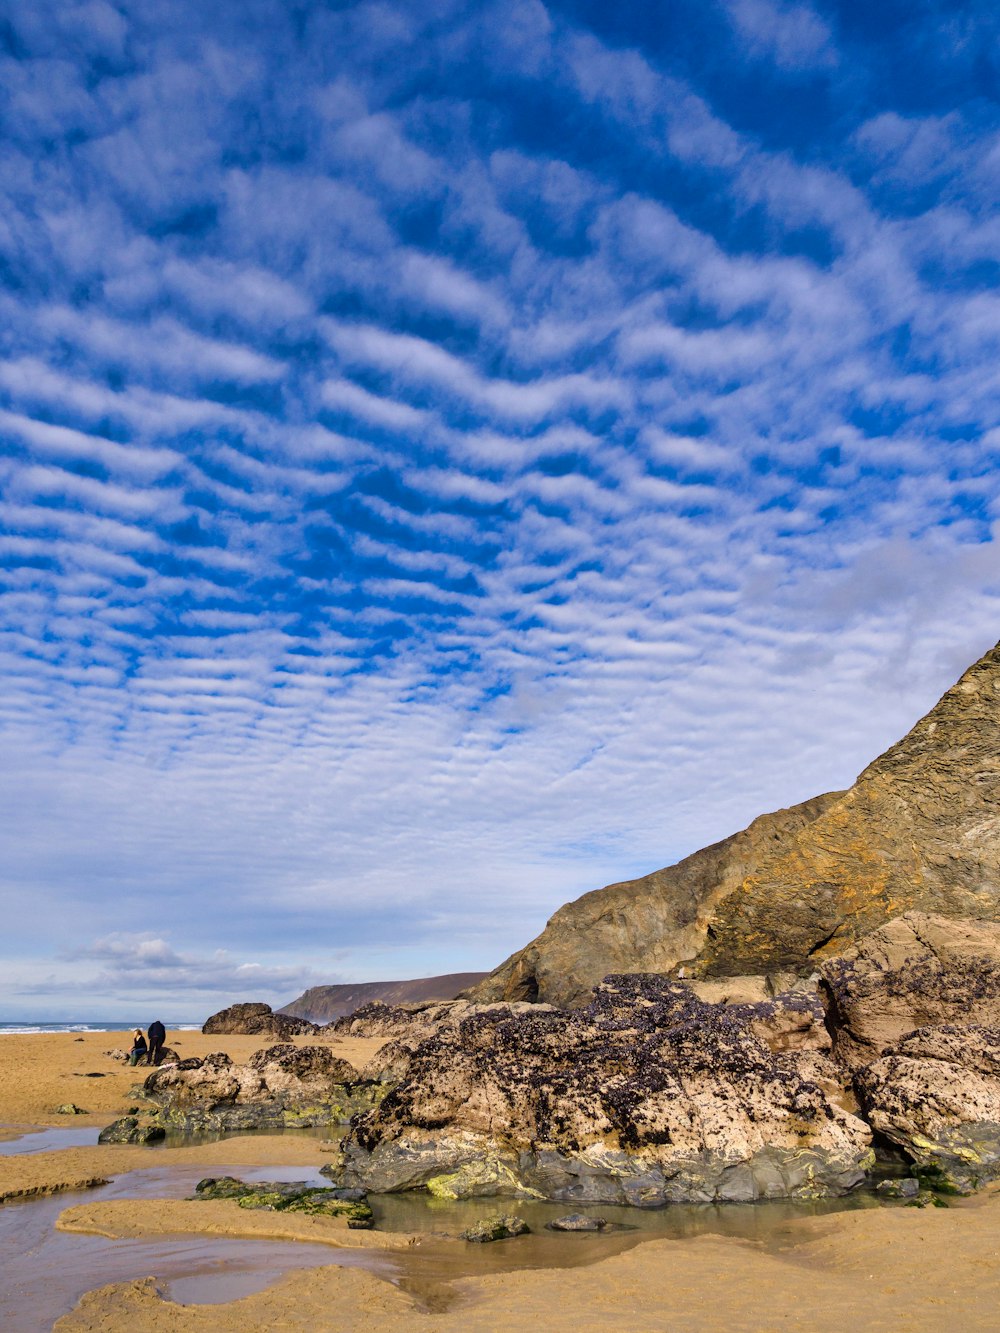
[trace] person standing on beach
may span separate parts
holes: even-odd
[[[147,1035],[149,1046],[146,1061],[147,1065],[159,1065],[162,1058],[162,1049],[165,1041],[166,1031],[162,1022],[156,1020],[150,1024]]]

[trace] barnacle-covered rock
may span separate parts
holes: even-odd
[[[859,1184],[871,1159],[869,1127],[840,1105],[837,1070],[819,1048],[805,1053],[771,1049],[763,1035],[777,1023],[782,1000],[771,1001],[767,1013],[756,1007],[705,1004],[686,986],[652,974],[606,978],[585,1010],[575,1012],[482,1010],[439,1029],[410,1053],[405,1078],[374,1110],[356,1120],[344,1145],[342,1181],[378,1192],[423,1187],[450,1198],[487,1195],[656,1206],[669,1202],[818,1196],[843,1193]],[[805,1020],[798,1008],[792,1026]]]
[[[890,1047],[880,1058],[855,1072],[855,1083],[861,1105],[873,1128],[903,1149],[917,1170],[934,1187],[965,1194],[1000,1176],[1000,1027],[946,1025],[917,1029]]]
[[[187,1060],[175,1067],[162,1067],[149,1076],[143,1086],[143,1095],[160,1106],[158,1120],[165,1125],[187,1131],[303,1127],[345,1122],[356,1112],[370,1108],[383,1090],[361,1079],[355,1069],[324,1046],[299,1046],[280,1044],[255,1052],[244,1065],[234,1064],[226,1053],[213,1053],[204,1058]]]
[[[826,994],[829,1025],[835,1030],[837,1058],[854,1067],[870,1062],[886,1048],[917,1028],[944,1025],[1000,1025],[1000,925],[991,922],[951,919],[911,911],[873,932],[839,958],[828,962],[822,970],[822,986]]]

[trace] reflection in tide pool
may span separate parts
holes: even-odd
[[[633,1233],[637,1239],[663,1238],[682,1239],[708,1234],[766,1242],[781,1226],[804,1218],[845,1211],[884,1206],[871,1192],[860,1191],[846,1197],[809,1202],[779,1200],[745,1204],[675,1204],[656,1209],[638,1209],[612,1205],[559,1204],[527,1200],[481,1198],[452,1201],[437,1199],[421,1191],[400,1194],[369,1196],[378,1229],[387,1231],[456,1235],[492,1212],[512,1212],[525,1219],[533,1233],[546,1232],[546,1223],[572,1212],[604,1218],[611,1229]],[[561,1233],[579,1240],[597,1233]]]
[[[75,1128],[49,1128],[28,1132],[16,1138],[0,1142],[0,1156],[11,1156],[59,1150],[69,1148],[95,1146],[98,1141],[99,1127],[77,1127]]]
[[[330,1183],[319,1172],[325,1153],[310,1167],[252,1167],[221,1164],[171,1165],[169,1151],[156,1154],[157,1166],[126,1174],[102,1188],[10,1203],[0,1208],[0,1252],[4,1257],[5,1280],[0,1295],[0,1327],[7,1333],[44,1333],[88,1291],[109,1283],[154,1275],[168,1299],[199,1304],[233,1300],[264,1288],[288,1271],[322,1265],[359,1266],[408,1292],[423,1310],[445,1309],[453,1301],[455,1279],[535,1268],[572,1268],[600,1261],[650,1239],[681,1239],[708,1234],[750,1240],[773,1249],[792,1243],[798,1219],[841,1211],[882,1206],[869,1192],[815,1203],[772,1202],[755,1204],[677,1205],[650,1211],[610,1206],[580,1206],[494,1198],[443,1202],[422,1192],[369,1197],[379,1230],[419,1234],[418,1243],[400,1252],[337,1248],[322,1245],[188,1236],[122,1240],[55,1231],[55,1220],[64,1209],[93,1199],[182,1198],[192,1195],[198,1180],[209,1175],[234,1175],[249,1181],[279,1180],[321,1185]],[[477,1221],[499,1211],[519,1213],[530,1224],[532,1235],[488,1245],[457,1244],[454,1238]],[[608,1229],[595,1233],[558,1233],[547,1230],[546,1223],[571,1211],[606,1218]]]

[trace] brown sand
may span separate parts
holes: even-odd
[[[91,1291],[56,1327],[59,1333],[253,1332],[257,1330],[424,1330],[428,1333],[497,1333],[529,1327],[572,1333],[584,1325],[637,1333],[647,1330],[688,1330],[692,1333],[838,1333],[851,1328],[868,1333],[939,1333],[1000,1328],[1000,1196],[993,1191],[947,1210],[873,1209],[812,1218],[779,1226],[767,1245],[713,1237],[648,1241],[588,1266],[470,1275],[470,1247],[454,1240],[412,1245],[407,1237],[348,1231],[331,1219],[251,1214],[228,1201],[97,1200],[65,1210],[59,1227],[111,1236],[190,1234],[260,1236],[396,1251],[407,1275],[400,1288],[356,1268],[326,1267],[295,1272],[265,1291],[225,1305],[179,1306],[163,1299],[150,1278]],[[129,1093],[144,1071],[123,1068],[100,1054],[117,1044],[115,1034],[39,1035],[0,1038],[0,1122],[60,1126],[107,1122],[134,1104]],[[165,1162],[210,1164],[220,1156],[217,1143],[170,1150],[107,1146],[0,1159],[0,1196],[106,1177]],[[317,1141],[290,1135],[226,1140],[227,1163],[316,1165],[322,1158]],[[267,1043],[255,1038],[210,1037],[181,1032],[167,1041],[186,1056],[222,1049],[238,1060]],[[334,1049],[357,1067],[364,1063],[380,1042],[342,1041]],[[90,1118],[55,1116],[53,1107],[70,1099],[89,1109]],[[434,1252],[430,1275],[421,1278],[421,1257]],[[103,1080],[78,1077],[92,1070],[108,1074]],[[522,1245],[516,1240],[489,1249]]]
[[[88,1295],[54,1327],[60,1333],[124,1333],[134,1329],[229,1333],[271,1330],[423,1330],[427,1333],[497,1333],[534,1328],[569,1333],[583,1327],[641,1333],[645,1330],[684,1330],[690,1333],[877,1333],[943,1333],[947,1330],[996,1330],[1000,1321],[1000,1209],[993,1198],[980,1206],[947,1210],[869,1210],[804,1221],[787,1234],[787,1248],[777,1249],[710,1237],[684,1241],[654,1240],[586,1268],[529,1271],[455,1280],[442,1291],[416,1293],[437,1298],[438,1312],[428,1313],[406,1292],[359,1270],[321,1268],[295,1273],[266,1291],[224,1306],[179,1306],[161,1300],[152,1279],[110,1286]]]

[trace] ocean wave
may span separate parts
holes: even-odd
[[[0,1035],[107,1032],[130,1032],[137,1024],[122,1022],[70,1022],[60,1023],[0,1022]],[[188,1023],[164,1023],[168,1031],[200,1031],[200,1024]]]

